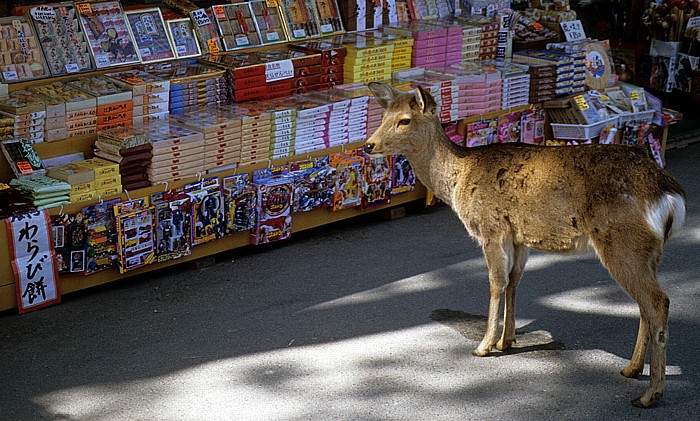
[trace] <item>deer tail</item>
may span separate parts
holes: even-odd
[[[686,210],[686,200],[685,195],[680,192],[666,192],[655,202],[651,203],[647,209],[646,218],[648,224],[655,234],[665,242],[683,226],[685,220]]]

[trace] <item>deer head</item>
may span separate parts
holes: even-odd
[[[415,89],[415,93],[402,92],[390,86],[381,83],[371,82],[368,87],[379,103],[385,109],[381,125],[364,145],[365,152],[369,154],[402,154],[418,152],[428,147],[436,132],[436,126],[440,129],[440,123],[436,111],[437,105],[432,96],[420,86]]]

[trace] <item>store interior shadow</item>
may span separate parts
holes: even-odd
[[[495,357],[539,351],[562,350],[566,349],[563,342],[553,338],[549,332],[531,329],[531,323],[520,328],[516,329],[516,341],[510,349],[504,352],[499,351],[494,349],[488,356]],[[480,342],[486,329],[486,316],[474,315],[462,311],[446,309],[436,309],[430,315],[431,319],[455,330],[467,339],[471,341]]]

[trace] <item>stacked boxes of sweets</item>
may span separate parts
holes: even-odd
[[[132,69],[108,73],[104,75],[118,85],[128,90],[131,90],[133,107],[133,125],[142,125],[168,117],[169,101],[170,81],[138,69]]]
[[[381,28],[382,32],[411,35],[414,40],[412,51],[412,58],[411,67],[431,68],[440,67],[445,66],[447,55],[448,28],[444,27],[433,25],[423,21],[410,21],[412,22],[392,24]],[[461,29],[460,29],[458,42],[455,44],[461,48]]]
[[[369,108],[370,104],[370,94],[364,83],[355,83],[353,84],[340,85],[335,89],[330,89],[327,93],[329,99],[335,101],[340,101],[349,100],[349,105],[347,109],[348,144],[366,140],[370,134],[367,129]],[[379,107],[380,111],[379,116],[381,122],[381,107]],[[378,106],[375,100],[373,106]],[[330,125],[333,126],[333,120]]]
[[[445,64],[457,63],[462,60],[464,37],[464,29],[461,23],[450,20],[430,20],[420,22],[428,27],[433,26],[439,28],[444,28],[446,31],[445,40],[446,38],[445,57]],[[421,49],[420,42],[415,45],[415,49]]]
[[[268,163],[270,150],[271,132],[271,115],[268,110],[245,104],[237,104],[232,109],[235,114],[241,117],[242,122],[241,129],[241,151],[240,166],[253,165],[263,163]]]
[[[71,203],[75,203],[83,201],[94,200],[96,196],[94,184],[94,170],[80,165],[76,163],[69,163],[47,168],[46,176],[65,182],[70,185],[69,199]]]
[[[528,72],[528,66],[507,61],[499,60],[488,60],[483,62],[485,66],[493,66],[493,68],[501,73],[502,83],[502,102],[501,106],[503,110],[529,104],[530,82],[530,76]]]
[[[35,33],[34,28],[25,17],[17,16],[0,18],[0,82],[7,83],[26,81],[50,76],[50,73],[41,50],[39,40]]]
[[[282,98],[301,91],[320,89],[322,85],[321,64],[321,54],[299,51],[290,51],[281,49],[244,53],[237,53],[207,57],[202,59],[206,63],[215,65],[226,70],[227,79],[229,83],[229,96],[235,102],[241,102],[264,99]]]
[[[180,114],[175,114],[171,117],[175,119],[183,126],[202,133],[204,146],[203,158],[205,171],[211,172],[230,169],[235,167],[240,162],[241,150],[242,119],[232,111],[221,107],[208,107]]]
[[[319,98],[315,98],[308,95],[302,95],[296,103],[296,128],[294,146],[295,154],[305,154],[317,150],[328,148],[328,128],[331,109],[331,104]]]
[[[439,71],[456,76],[456,80],[458,84],[460,92],[464,94],[459,97],[459,119],[468,116],[484,114],[500,110],[502,102],[502,84],[500,72],[495,69],[491,66],[484,65],[481,61],[474,62],[465,62],[449,65]]]
[[[75,165],[92,170],[94,177],[92,184],[92,199],[90,192],[77,193],[80,197],[76,197],[76,199],[85,200],[92,200],[98,198],[103,198],[118,194],[122,191],[121,178],[119,174],[119,164],[110,161],[99,157],[91,158],[76,162]]]
[[[114,127],[120,127],[131,126],[133,123],[133,109],[132,90],[117,84],[110,79],[103,76],[89,76],[67,82],[69,85],[96,97],[96,127],[97,131],[107,130]]]
[[[418,86],[420,86],[432,95],[436,102],[438,108],[439,118],[442,123],[448,123],[457,120],[459,115],[459,86],[454,75],[442,72],[429,71],[419,68],[404,71],[394,72],[392,81],[407,84],[409,89],[414,89]],[[399,86],[395,85],[394,88],[406,89],[406,86]]]
[[[344,62],[344,83],[379,81],[389,79],[391,76],[394,45],[386,42],[379,38],[365,36],[358,33],[338,35],[328,38],[331,43],[341,45],[346,48],[347,52]]]
[[[321,58],[320,69],[320,73],[321,77],[319,89],[326,89],[337,84],[343,83],[344,79],[344,63],[347,51],[344,46],[331,43],[324,39],[318,40],[311,40],[289,44],[288,46],[289,50],[302,51],[315,54],[320,54]]]
[[[294,153],[294,149],[296,129],[296,108],[294,102],[294,98],[284,98],[266,101],[261,105],[263,109],[269,110],[270,118],[270,134],[269,155],[270,159],[280,159],[292,156]]]
[[[147,166],[151,163],[152,149],[149,138],[142,130],[125,127],[116,127],[99,134],[95,144],[94,154],[99,157],[112,162],[118,164],[119,181],[124,189],[131,190],[146,187],[150,185],[146,172]]]
[[[367,139],[361,134],[358,138],[358,121],[362,127],[366,121],[357,119],[358,113],[363,105],[364,115],[366,117],[367,97],[363,97],[364,101],[357,100],[336,91],[329,90],[321,92],[314,92],[310,96],[320,99],[330,105],[330,110],[327,129],[327,146],[330,147],[342,146],[351,142],[351,135],[355,142]],[[352,123],[351,119],[356,119]]]
[[[27,139],[32,143],[36,143],[48,140],[45,133],[46,123],[46,118],[45,103],[36,97],[31,91],[21,90],[10,93],[8,97],[0,99],[0,140],[4,140],[14,138],[22,138]]]
[[[500,29],[500,22],[489,17],[474,15],[467,18],[457,18],[458,21],[471,26],[479,28],[479,52],[478,59],[482,60],[489,59],[496,59],[498,50],[498,36]]]
[[[166,119],[139,127],[147,134],[152,147],[152,156],[146,170],[150,184],[178,181],[201,174],[205,171],[203,156],[204,156],[204,134],[183,126],[174,119]]]
[[[177,114],[196,109],[201,106],[214,106],[226,103],[228,97],[226,87],[225,70],[185,60],[175,62],[159,63],[149,66],[146,71],[170,82],[169,97],[169,113]]]
[[[526,63],[528,70],[530,77],[529,102],[533,104],[553,100],[556,96],[556,76],[557,78],[556,66],[552,64],[536,63]],[[518,59],[514,59],[513,62],[518,63]]]
[[[556,67],[556,77],[555,94],[557,97],[570,95],[575,92],[581,92],[578,90],[574,91],[574,85],[575,61],[573,56],[544,50],[521,50],[513,53],[513,60],[519,63],[528,64],[542,64]],[[585,81],[585,73],[584,75],[584,83]]]
[[[96,97],[61,82],[53,82],[29,87],[28,90],[37,94],[44,100],[46,108],[46,121],[48,126],[59,128],[56,132],[58,136],[63,136],[62,128],[65,128],[65,138],[67,138],[95,133],[97,120],[96,113]]]
[[[366,37],[372,37],[380,39],[386,43],[394,45],[391,65],[392,71],[403,70],[411,67],[413,52],[414,39],[408,31],[402,32],[383,32],[379,30],[369,30],[358,33]]]

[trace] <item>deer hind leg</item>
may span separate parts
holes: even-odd
[[[499,315],[501,298],[508,284],[508,277],[510,262],[514,253],[512,243],[505,244],[488,240],[483,243],[483,250],[488,268],[490,297],[486,331],[483,339],[473,354],[477,356],[486,356],[496,344],[499,324]]]
[[[515,246],[510,265],[510,270],[508,283],[505,292],[503,333],[500,340],[496,346],[498,350],[503,351],[508,350],[516,340],[515,325],[515,313],[516,291],[523,273],[528,256],[528,251],[527,247],[521,246]]]
[[[662,246],[663,242],[648,231],[642,231],[637,228],[636,232],[632,230],[625,230],[626,236],[616,241],[609,236],[605,242],[598,242],[593,239],[594,246],[602,262],[620,285],[638,304],[640,311],[640,327],[632,359],[622,373],[626,375],[638,374],[642,370],[648,341],[650,347],[650,380],[648,388],[643,395],[632,402],[634,406],[649,407],[663,395],[665,382],[666,348],[669,336],[668,325],[668,317],[669,299],[658,283],[656,276],[656,269],[660,260]]]

